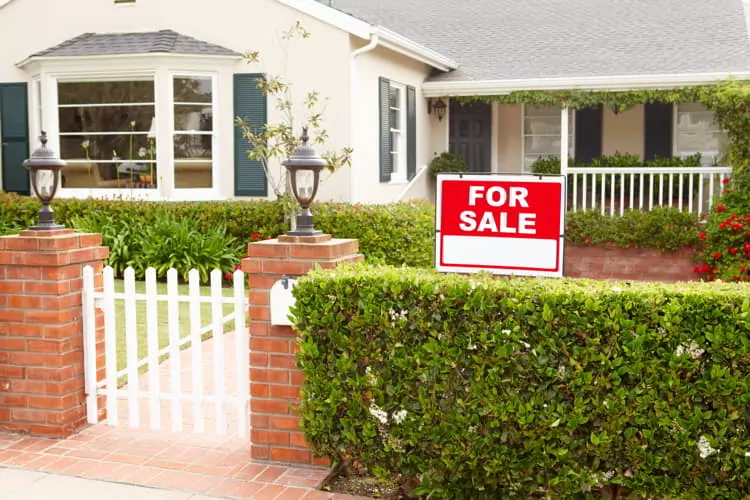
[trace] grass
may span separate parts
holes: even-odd
[[[124,369],[127,365],[125,300],[121,299],[115,299],[115,313],[117,348],[117,371]],[[147,357],[148,351],[146,305],[146,300],[136,299],[136,308],[137,356],[139,361]],[[167,301],[157,301],[157,326],[159,350],[169,345]],[[189,302],[178,302],[179,338],[189,337],[190,333],[190,325]],[[201,312],[201,329],[212,324],[211,303],[202,303],[200,308]],[[157,283],[157,294],[162,295],[167,295],[167,283]],[[124,280],[115,280],[115,292],[120,293],[124,292]],[[188,285],[179,284],[179,296],[189,296]],[[137,281],[136,286],[136,293],[145,294],[145,282]],[[223,317],[233,312],[233,304],[223,304]],[[223,297],[233,297],[233,288],[222,288]],[[229,321],[224,326],[224,332],[235,330],[234,321]],[[210,297],[210,287],[201,287],[201,296]],[[211,331],[203,335],[204,340],[211,337]],[[140,370],[141,374],[147,370],[147,366],[143,366]],[[189,347],[191,343],[187,343],[183,348]],[[159,360],[165,359],[166,355]]]

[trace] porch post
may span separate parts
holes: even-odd
[[[567,177],[569,153],[569,111],[567,107],[561,107],[561,150],[560,155],[561,167],[560,174]]]

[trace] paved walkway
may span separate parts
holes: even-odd
[[[209,500],[218,498],[204,495],[178,492],[78,478],[53,474],[0,467],[0,497],[4,500],[79,500],[86,499],[109,500],[189,500]]]

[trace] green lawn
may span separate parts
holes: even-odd
[[[125,301],[121,299],[115,299],[115,312],[117,347],[117,363],[118,371],[126,367],[127,356],[125,330]],[[136,300],[136,323],[138,358],[140,360],[147,358],[147,333],[146,300]],[[157,309],[157,324],[159,349],[169,346],[169,338],[167,302],[159,300],[156,305]],[[189,303],[185,302],[178,303],[179,331],[180,338],[190,337],[190,326]],[[211,303],[201,303],[201,327],[206,327],[212,324]],[[167,295],[167,283],[157,283],[157,294]],[[124,280],[115,280],[115,292],[120,293],[124,292]],[[181,285],[179,287],[179,296],[189,296],[188,284]],[[139,281],[136,284],[136,293],[145,294],[145,282]],[[223,316],[233,313],[233,304],[223,304]],[[224,297],[233,297],[233,288],[222,288]],[[233,331],[235,327],[234,322],[230,321],[224,325],[224,331]],[[210,287],[201,287],[201,296],[210,296]],[[203,335],[203,339],[211,338],[211,331]],[[140,369],[141,373],[147,371],[147,365]],[[189,342],[182,348],[189,347]]]

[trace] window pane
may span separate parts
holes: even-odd
[[[146,132],[150,130],[155,111],[154,106],[117,106],[109,107],[59,108],[60,133],[74,132],[127,132],[131,131]]]
[[[390,110],[390,128],[393,129],[400,129],[400,121],[399,112],[396,110]]]
[[[525,120],[525,134],[530,135],[537,134],[556,135],[560,135],[561,131],[561,121],[559,115],[558,116],[542,117],[527,117]]]
[[[557,136],[527,136],[525,139],[525,152],[529,154],[548,155],[560,155],[561,138]]]
[[[144,103],[153,103],[155,98],[153,81],[145,80],[143,81],[109,82],[59,82],[58,87],[58,101],[60,105],[73,104],[131,103],[135,102]]]
[[[174,138],[174,156],[176,160],[199,160],[212,158],[212,135],[176,134]]]
[[[680,132],[678,135],[678,144],[679,152],[691,151],[700,152],[717,152],[721,150],[723,144],[722,137],[724,134],[716,132],[701,133],[687,132]]]
[[[718,128],[714,121],[714,114],[711,112],[694,112],[690,113],[678,113],[678,127],[681,129],[704,130],[713,130]]]
[[[212,163],[210,159],[202,162],[183,162],[175,161],[175,187],[179,189],[208,188],[212,188]]]
[[[174,102],[179,103],[212,103],[212,80],[209,76],[204,78],[174,78],[173,89],[174,87]]]
[[[390,107],[400,108],[400,95],[401,91],[400,88],[395,87],[391,87],[390,90]]]
[[[156,189],[158,177],[156,170],[158,166],[154,163],[147,164],[126,162],[122,164],[89,162],[87,163],[77,163],[69,164],[62,169],[62,188],[95,188],[107,189],[118,188],[141,189]]]
[[[60,136],[61,157],[66,160],[89,160],[142,161],[156,160],[156,153],[155,140],[149,138],[145,135],[117,135],[95,136],[78,135],[74,136]]]
[[[397,152],[399,151],[400,143],[400,134],[397,132],[391,132],[391,151],[393,152]]]
[[[175,105],[175,130],[180,131],[213,131],[213,123],[212,108],[209,106]]]

